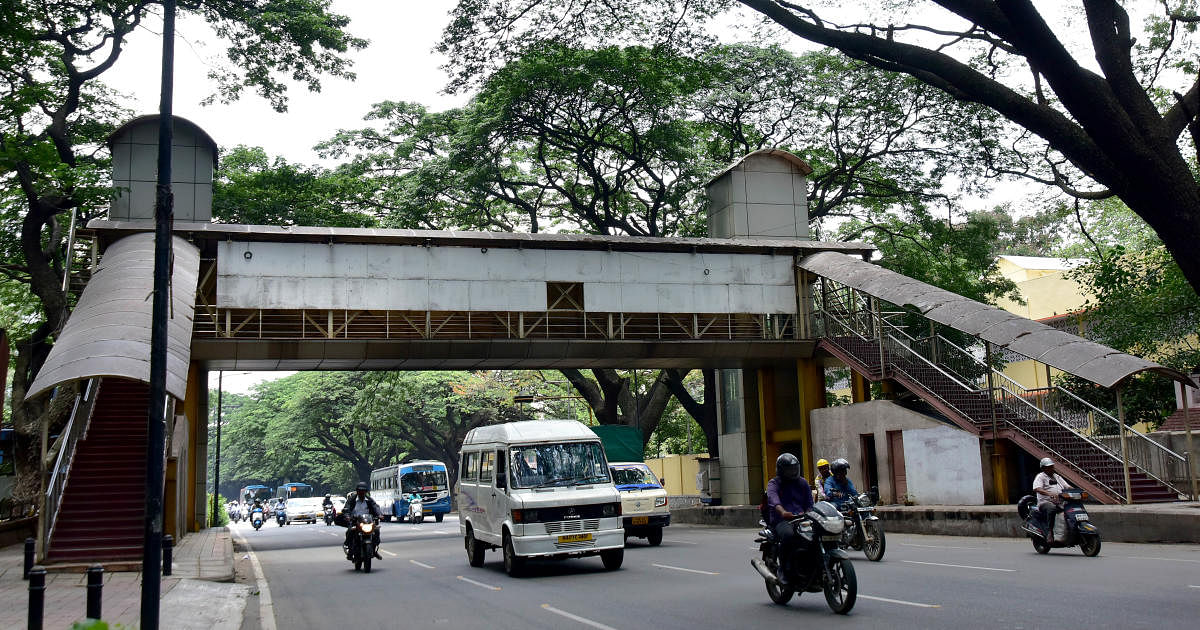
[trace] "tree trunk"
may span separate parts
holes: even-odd
[[[642,431],[643,445],[649,442],[650,437],[658,425],[670,396],[665,372],[659,372],[645,396],[635,395],[631,387],[633,378],[622,376],[614,369],[592,369],[595,380],[587,378],[578,370],[560,370],[594,411],[600,424],[634,426]]]
[[[704,391],[704,400],[698,403],[684,385],[684,380],[691,370],[670,369],[664,371],[668,377],[666,383],[671,392],[689,414],[700,426],[705,436],[707,452],[710,457],[719,457],[719,439],[717,423],[716,398],[716,369],[703,369]]]

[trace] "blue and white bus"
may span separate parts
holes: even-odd
[[[386,467],[373,471],[371,475],[371,493],[384,515],[399,521],[406,517],[409,509],[408,501],[404,499],[404,495],[415,492],[422,496],[423,514],[434,516],[437,522],[442,522],[445,515],[450,512],[451,503],[446,464],[441,462],[428,460],[410,462]]]

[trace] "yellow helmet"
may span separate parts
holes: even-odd
[[[817,467],[825,466],[829,465],[829,462],[825,459],[822,458],[817,461]]]

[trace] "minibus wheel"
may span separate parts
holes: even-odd
[[[605,569],[610,570],[615,570],[620,568],[623,561],[624,549],[614,549],[612,550],[602,551],[600,554]]]
[[[525,558],[518,556],[515,551],[509,532],[505,529],[503,537],[503,545],[504,567],[507,574],[511,577],[517,577],[521,575],[525,567]]]
[[[465,546],[470,566],[475,567],[481,567],[484,563],[484,553],[485,549],[481,543],[474,538],[472,527],[468,524],[466,529],[465,540]]]

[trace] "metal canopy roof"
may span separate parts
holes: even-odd
[[[896,305],[915,307],[928,319],[967,333],[1110,389],[1138,372],[1153,371],[1184,383],[1193,382],[1185,374],[1138,357],[1127,354],[1043,324],[935,287],[854,257],[827,250],[807,256],[797,264],[800,268],[854,288]]]
[[[273,226],[174,221],[173,233],[195,240],[344,243],[372,243],[376,244],[586,250],[760,253],[792,253],[804,255],[810,252],[831,250],[862,255],[874,252],[874,245],[858,242],[829,242],[801,240],[692,238],[676,237],[646,237],[560,233],[525,233],[295,226]],[[125,235],[154,230],[153,221],[113,221],[96,219],[89,222],[85,231],[100,235],[105,242]]]
[[[26,396],[30,398],[68,381],[106,376],[121,377],[149,383],[152,308],[154,233],[143,233],[126,237],[112,244],[105,253]],[[192,327],[199,267],[199,249],[176,236],[173,240],[174,259],[173,264],[171,318],[168,323],[167,392],[179,399],[184,399],[189,365]]]

